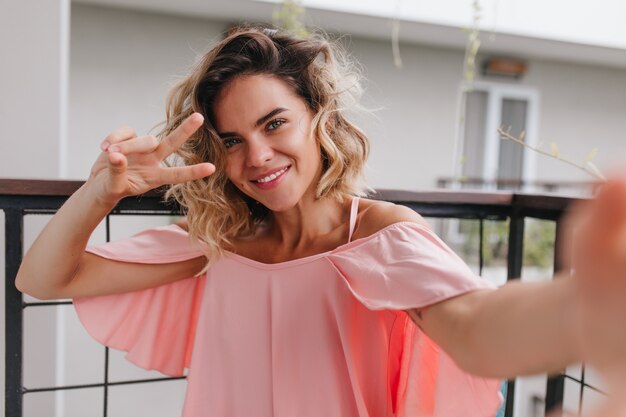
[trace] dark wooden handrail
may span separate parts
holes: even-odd
[[[537,194],[503,191],[439,190],[415,191],[387,189],[377,189],[372,198],[411,204],[439,204],[444,203],[462,205],[476,205],[505,206],[520,205],[527,209],[548,210],[564,210],[571,202],[573,198],[551,195]],[[0,179],[0,195],[23,196],[51,196],[68,197],[83,185],[85,181],[75,180],[14,179]],[[146,196],[158,196],[163,194],[165,188],[149,191]]]

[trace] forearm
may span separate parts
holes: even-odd
[[[58,211],[44,228],[25,255],[17,275],[16,286],[21,291],[42,299],[56,298],[56,294],[72,279],[78,267],[89,239],[95,228],[114,206],[114,202],[105,203],[100,201],[96,198],[90,183],[88,181],[72,195]]]
[[[424,312],[426,324],[430,313],[449,319],[448,323],[440,322],[427,329],[428,333],[444,347],[463,368],[475,374],[503,378],[526,374],[557,371],[574,362],[580,361],[581,355],[576,336],[576,322],[573,314],[574,294],[573,282],[565,277],[551,282],[539,283],[512,282],[495,291],[471,293],[460,297],[467,297],[465,301],[454,306],[436,305]],[[437,314],[437,308],[460,308],[464,310],[453,314]]]

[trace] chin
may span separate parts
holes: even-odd
[[[297,205],[300,200],[291,196],[290,197],[274,199],[264,201],[260,201],[266,208],[273,212],[282,212],[287,211],[293,208]]]

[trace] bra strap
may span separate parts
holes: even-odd
[[[356,223],[358,210],[359,197],[354,196],[352,200],[351,206],[350,217],[349,233],[348,242],[351,242]]]

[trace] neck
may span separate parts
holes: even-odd
[[[296,250],[304,248],[321,237],[331,233],[347,223],[346,211],[345,206],[349,199],[339,202],[331,198],[316,199],[311,196],[303,198],[295,207],[283,212],[273,212],[270,219],[268,232],[280,247],[289,250]]]

